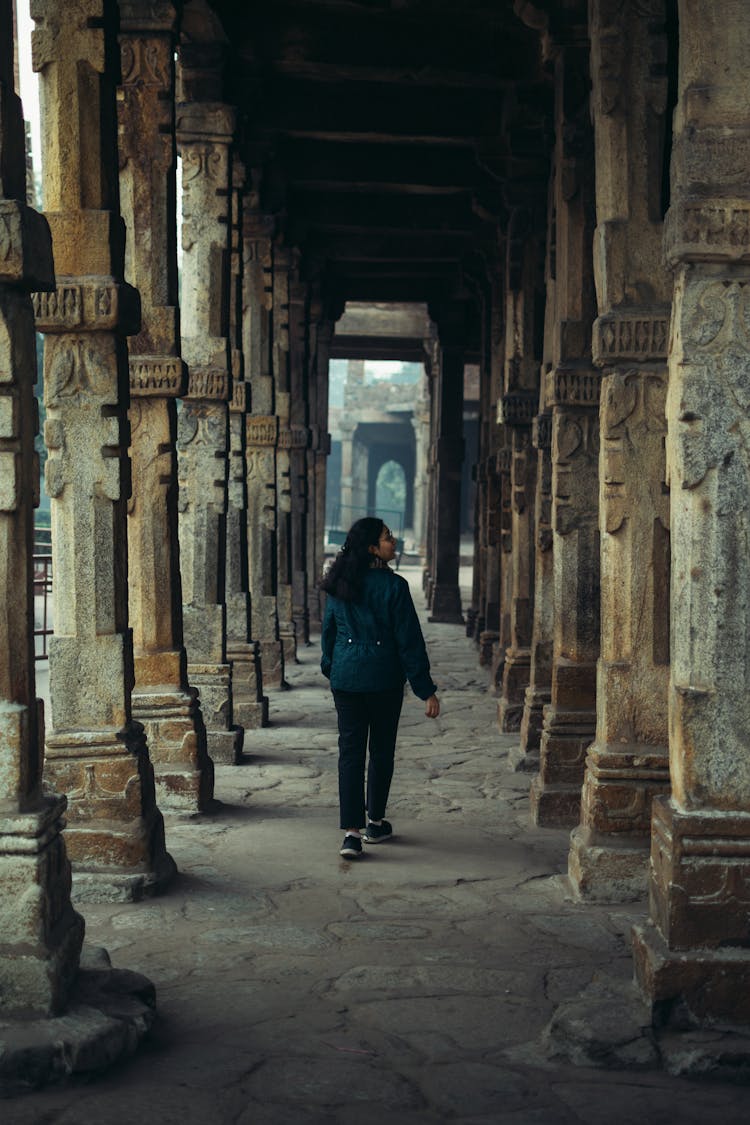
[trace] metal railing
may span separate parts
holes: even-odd
[[[35,649],[35,657],[37,661],[48,659],[48,648],[47,639],[53,633],[51,596],[52,592],[52,554],[34,553],[33,558],[34,625]]]

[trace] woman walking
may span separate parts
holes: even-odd
[[[338,717],[340,826],[346,834],[339,854],[352,859],[362,854],[362,841],[375,845],[392,836],[392,825],[384,818],[394,766],[395,744],[406,678],[425,706],[425,715],[434,719],[441,712],[421,630],[406,580],[392,571],[388,564],[396,555],[396,540],[380,518],[368,517],[358,520],[349,531],[343,547],[320,584],[328,595],[322,631],[322,672],[330,680]],[[365,766],[369,741],[367,780],[365,791]]]

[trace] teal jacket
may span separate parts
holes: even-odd
[[[406,579],[386,568],[377,568],[366,571],[362,594],[358,602],[347,602],[328,594],[321,636],[322,657],[321,670],[330,681],[333,689],[350,692],[375,692],[397,689],[408,679],[415,694],[425,701],[438,690],[430,675],[430,666],[421,629]]]

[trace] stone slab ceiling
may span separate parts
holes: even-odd
[[[546,182],[550,88],[541,68],[539,37],[516,16],[512,0],[472,0],[459,4],[445,0],[287,0],[252,4],[213,0],[228,41],[227,98],[238,106],[246,167],[262,170],[260,208],[284,217],[286,241],[299,246],[312,266],[322,270],[336,297],[351,300],[442,300],[459,291],[463,273],[497,252],[497,227],[512,202],[509,190],[538,193]]]

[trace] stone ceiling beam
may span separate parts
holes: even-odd
[[[330,357],[336,359],[395,360],[405,362],[424,363],[426,358],[423,339],[413,339],[402,337],[343,335],[336,333],[332,339]]]
[[[501,126],[505,98],[502,92],[449,89],[439,86],[401,87],[373,82],[329,84],[272,76],[263,80],[243,74],[238,77],[238,97],[245,105],[252,105],[256,134],[281,133],[289,136],[333,140],[345,137],[364,141],[469,144],[476,139],[497,135]]]

